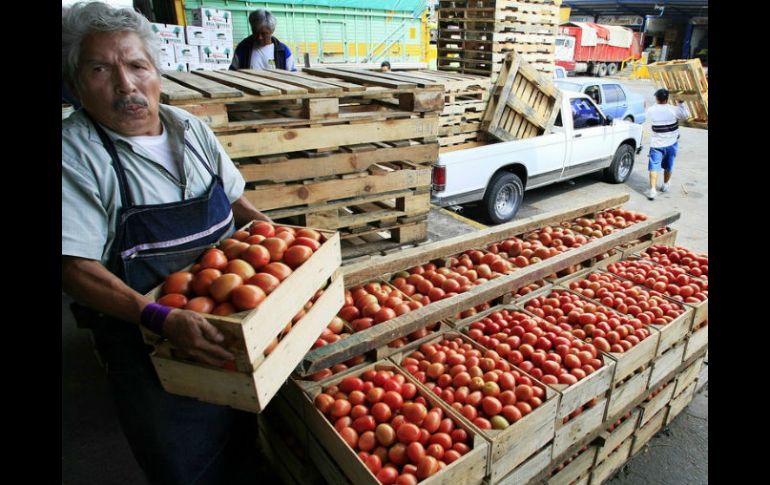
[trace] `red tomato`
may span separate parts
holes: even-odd
[[[313,252],[317,251],[321,245],[318,241],[305,237],[297,237],[291,244],[290,248],[297,245],[301,245],[309,247]]]
[[[171,273],[166,279],[163,285],[162,290],[164,294],[176,293],[184,295],[187,295],[191,293],[191,283],[194,277],[193,273],[184,271],[186,272],[179,272]]]
[[[259,270],[260,269],[270,262],[270,253],[266,247],[260,244],[250,244],[244,251],[240,253],[239,257],[249,263],[254,269]]]
[[[159,304],[174,308],[184,308],[188,301],[187,297],[185,295],[177,293],[168,293],[157,300]]]
[[[420,428],[416,425],[412,423],[404,423],[396,430],[397,436],[400,442],[407,444],[417,441],[420,437]]]
[[[263,272],[268,273],[274,276],[279,280],[282,281],[289,277],[292,272],[291,268],[284,264],[280,262],[271,262],[263,268]]]
[[[240,311],[248,310],[256,308],[266,297],[265,292],[260,287],[253,285],[243,285],[233,289],[230,298],[232,304]]]
[[[205,251],[200,260],[201,269],[212,268],[223,270],[226,266],[228,261],[227,257],[223,251],[215,248],[212,248],[206,251]]]
[[[255,221],[249,228],[250,234],[255,235],[261,235],[267,238],[271,237],[275,235],[275,230],[274,226],[270,222],[264,221]]]
[[[209,291],[214,301],[220,303],[228,300],[234,289],[243,285],[243,279],[238,275],[231,273],[226,273],[221,276],[212,282]]]
[[[215,302],[212,298],[206,297],[201,296],[190,299],[183,309],[185,309],[201,313],[211,313],[215,306]]]

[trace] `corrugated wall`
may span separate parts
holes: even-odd
[[[364,62],[370,53],[375,53],[373,61],[420,62],[424,56],[420,33],[421,17],[413,18],[412,13],[369,9],[340,8],[323,6],[283,4],[226,0],[203,1],[199,0],[186,0],[185,7],[188,24],[192,24],[192,11],[202,7],[229,10],[233,15],[233,39],[235,44],[251,34],[247,19],[250,12],[260,8],[268,9],[279,21],[274,35],[289,46],[299,63],[305,52],[310,53],[312,63],[333,62]],[[388,52],[382,52],[386,46]]]

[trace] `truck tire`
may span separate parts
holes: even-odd
[[[524,186],[520,178],[515,174],[508,172],[501,172],[493,176],[484,196],[483,202],[488,219],[495,224],[503,223],[511,220],[515,216],[519,209],[523,200]]]
[[[612,76],[616,74],[618,70],[618,64],[616,63],[608,63],[607,66],[607,76]]]
[[[598,77],[605,77],[607,74],[607,64],[601,62],[598,66],[597,70],[598,72],[597,73]]]
[[[603,171],[605,180],[610,183],[616,184],[625,182],[629,177],[633,170],[634,160],[634,150],[632,146],[627,144],[622,144],[617,150],[613,158],[611,165]]]

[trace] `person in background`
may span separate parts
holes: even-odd
[[[273,36],[277,25],[277,19],[267,10],[259,9],[250,14],[248,20],[252,30],[252,35],[244,39],[236,46],[230,70],[245,69],[281,69],[289,71],[297,71],[294,59],[289,48]]]
[[[389,61],[383,61],[380,68],[381,72],[390,72],[391,70],[391,63],[390,65]]]
[[[161,80],[158,64],[160,45],[147,19],[130,8],[115,8],[100,2],[74,4],[62,17],[62,77],[83,107],[62,122],[62,289],[77,302],[71,306],[79,327],[89,328],[106,374],[121,426],[134,456],[151,484],[180,484],[257,483],[260,477],[255,415],[168,393],[161,386],[138,326],[145,326],[197,361],[220,367],[235,357],[221,345],[225,336],[199,313],[154,303],[144,294],[164,281],[165,276],[194,262],[204,249],[233,234],[234,226],[265,218],[243,195],[245,181],[209,127],[192,114],[178,108],[160,104]]]
[[[664,182],[660,188],[660,192],[668,192],[678,146],[679,132],[678,121],[690,117],[684,102],[679,101],[677,106],[668,105],[669,91],[661,88],[655,92],[656,104],[646,109],[646,118],[652,122],[651,128],[652,132],[651,136],[648,167],[650,188],[645,194],[649,200],[654,200],[657,195],[657,175],[662,169],[664,173]]]

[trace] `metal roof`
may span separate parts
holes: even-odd
[[[695,17],[708,17],[708,0],[659,0],[655,1],[645,0],[618,0],[614,1],[600,0],[563,0],[562,6],[571,8],[571,13],[575,15],[591,15],[597,17],[611,15],[621,15],[652,16],[664,18],[676,18],[685,20]]]

